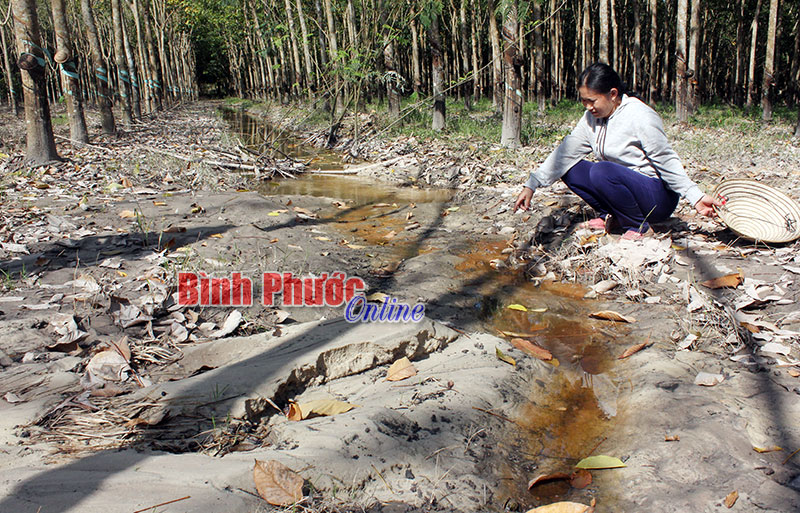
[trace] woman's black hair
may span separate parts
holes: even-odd
[[[597,62],[587,67],[578,77],[578,87],[584,86],[599,93],[605,94],[609,93],[611,89],[616,88],[620,96],[623,94],[630,94],[626,86],[622,81],[618,73],[609,65],[601,62]]]

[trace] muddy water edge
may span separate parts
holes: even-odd
[[[519,360],[530,357],[513,347],[512,339],[524,339],[551,352],[553,372],[547,377],[528,371],[529,367],[508,370],[530,374],[514,382],[526,384],[524,389],[510,391],[518,404],[511,418],[503,416],[508,430],[498,440],[493,462],[485,466],[502,485],[495,493],[494,505],[508,509],[524,509],[566,499],[587,503],[594,497],[601,497],[606,508],[615,502],[613,487],[600,470],[595,472],[594,482],[583,488],[572,487],[566,479],[546,480],[529,491],[527,482],[537,476],[572,472],[576,463],[586,456],[603,453],[602,442],[622,419],[617,407],[620,387],[614,368],[616,341],[627,335],[626,328],[587,318],[594,305],[583,297],[586,291],[580,285],[545,282],[534,284],[520,272],[504,269],[502,262],[511,250],[510,241],[490,239],[467,226],[463,232],[443,227],[442,220],[445,216],[476,215],[469,205],[453,204],[454,191],[422,189],[370,182],[354,177],[314,173],[345,169],[340,155],[312,147],[244,112],[224,110],[222,115],[245,144],[257,152],[271,151],[306,163],[311,171],[296,179],[265,182],[257,186],[262,195],[285,198],[287,203],[295,196],[327,198],[326,207],[320,215],[332,229],[325,236],[338,238],[339,243],[365,252],[371,259],[370,276],[363,276],[374,290],[414,300],[424,299],[428,315],[465,332],[484,331],[503,337],[507,343],[482,349],[491,352],[498,350]],[[475,411],[476,423],[485,419],[486,412]],[[423,269],[433,271],[433,275],[416,272]],[[441,281],[440,287],[430,285],[430,281]],[[421,287],[408,286],[416,281]]]

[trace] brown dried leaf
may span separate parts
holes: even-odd
[[[553,359],[552,353],[548,350],[534,344],[528,340],[520,338],[513,338],[510,342],[514,347],[540,360],[549,361]]]
[[[570,483],[573,488],[580,489],[586,488],[588,486],[592,483],[592,475],[590,471],[585,469],[580,469],[575,471],[570,478]]]
[[[390,240],[394,238],[397,234],[397,232],[393,230],[383,236],[383,239],[388,240]]]
[[[631,323],[636,322],[636,318],[625,316],[617,312],[609,310],[604,311],[600,311],[589,314],[590,317],[599,319],[612,321],[619,322]]]
[[[526,513],[591,513],[595,510],[593,507],[577,503],[564,501],[538,507],[530,510]]]
[[[624,359],[640,351],[651,344],[648,342],[641,342],[643,343],[636,344],[627,348],[617,359]]]
[[[266,462],[255,460],[253,475],[255,485],[259,495],[270,504],[277,506],[287,506],[298,501],[303,497],[302,490],[304,481],[302,477],[278,461],[272,460]]]
[[[558,473],[546,474],[541,474],[535,477],[529,481],[528,486],[528,490],[530,490],[536,486],[544,483],[549,482],[560,480],[570,480],[572,476],[570,474],[562,472],[556,472]]]
[[[796,377],[794,378],[800,377],[800,371],[799,371],[795,369],[788,369],[788,374],[792,377]]]
[[[304,420],[313,414],[324,416],[334,415],[347,412],[358,406],[337,400],[327,399],[325,400],[316,400],[301,404],[295,402],[291,402],[288,417],[289,420],[296,421]]]
[[[666,435],[664,439],[665,442],[675,442],[680,441],[680,439],[679,435]]]
[[[129,210],[124,210],[119,213],[119,217],[125,219],[131,218],[135,218],[137,214],[133,211]]]
[[[711,289],[730,288],[735,288],[742,284],[744,280],[744,275],[740,270],[739,272],[701,282],[701,285]]]
[[[730,509],[735,504],[738,499],[739,495],[737,491],[734,490],[729,494],[726,497],[724,501],[725,506]]]
[[[386,380],[389,381],[400,381],[416,375],[417,373],[416,369],[407,357],[403,357],[392,364],[388,370]]]

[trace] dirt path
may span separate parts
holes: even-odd
[[[186,497],[159,511],[269,510],[256,493],[252,475],[253,459],[281,461],[308,480],[306,507],[314,512],[369,506],[371,511],[452,511],[521,510],[562,499],[597,504],[597,511],[722,511],[725,497],[737,490],[736,510],[785,512],[800,508],[798,467],[800,391],[797,245],[774,248],[747,245],[713,223],[697,220],[685,208],[649,242],[628,244],[575,229],[586,212],[562,186],[537,194],[540,207],[530,217],[511,213],[509,207],[522,175],[480,184],[420,150],[399,155],[386,151],[392,163],[359,173],[405,187],[375,186],[355,178],[312,178],[259,195],[245,177],[198,162],[188,163],[165,154],[238,153],[210,105],[172,111],[118,139],[95,141],[96,148],[60,149],[72,161],[34,170],[19,169],[15,159],[5,159],[2,227],[4,288],[0,301],[0,420],[0,511],[83,511],[135,510]],[[338,271],[363,278],[374,302],[384,293],[402,303],[425,305],[426,319],[419,323],[346,323],[340,307],[266,307],[261,304],[261,276],[266,272],[321,275]],[[225,276],[237,271],[255,282],[252,307],[180,307],[176,289],[179,271]],[[593,482],[580,490],[555,482],[526,491],[528,481],[538,475],[567,471],[589,454],[619,457],[627,467],[593,471]],[[347,412],[293,423],[279,412],[291,403],[333,398],[359,406]],[[388,365],[404,356],[412,359],[417,375],[402,381],[385,381]],[[745,278],[737,287],[713,290],[699,284],[704,280],[738,272]],[[461,188],[437,194],[415,187],[432,176]],[[520,337],[548,350],[554,359],[543,361],[520,349]],[[627,323],[591,318],[588,314],[609,309],[636,321]],[[623,360],[616,357],[639,342],[647,347]],[[792,191],[798,178],[783,176],[779,184]],[[723,381],[711,387],[694,384],[698,378]],[[498,359],[497,350],[515,359],[514,367]]]

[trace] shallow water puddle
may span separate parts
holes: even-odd
[[[248,148],[259,153],[272,153],[279,158],[290,157],[307,164],[309,169],[322,170],[340,170],[344,166],[341,156],[334,151],[315,147],[309,144],[305,144],[291,133],[277,128],[256,117],[241,110],[221,107],[220,111],[224,120],[229,124],[231,131],[241,138],[244,145]]]
[[[557,481],[537,486],[532,494],[527,488],[528,479],[543,473],[571,472],[575,463],[593,452],[611,427],[617,411],[618,388],[610,376],[617,350],[614,340],[626,334],[626,328],[588,318],[593,304],[582,299],[587,290],[581,285],[547,282],[535,286],[520,272],[502,268],[511,242],[482,240],[463,241],[455,234],[449,243],[469,248],[458,253],[462,261],[455,265],[464,296],[474,299],[478,315],[486,330],[493,333],[504,332],[507,341],[514,337],[523,338],[552,352],[554,372],[546,381],[534,375],[529,390],[521,392],[527,397],[513,419],[517,426],[501,449],[500,475],[504,486],[497,493],[520,504],[535,506],[569,498],[587,498],[587,492],[574,489],[565,481]],[[377,272],[392,273],[403,260],[431,251],[438,251],[423,233],[434,229],[449,206],[453,191],[394,187],[372,183],[353,177],[308,174],[297,179],[271,182],[262,185],[260,192],[266,195],[299,195],[331,198],[339,201],[319,215],[341,234],[344,243],[354,248],[379,253],[372,264]],[[296,157],[300,149],[295,145],[284,150]],[[511,351],[511,344],[499,346],[502,351]],[[515,351],[516,358],[531,358]],[[421,226],[409,229],[417,221]],[[389,251],[376,251],[379,246]]]

